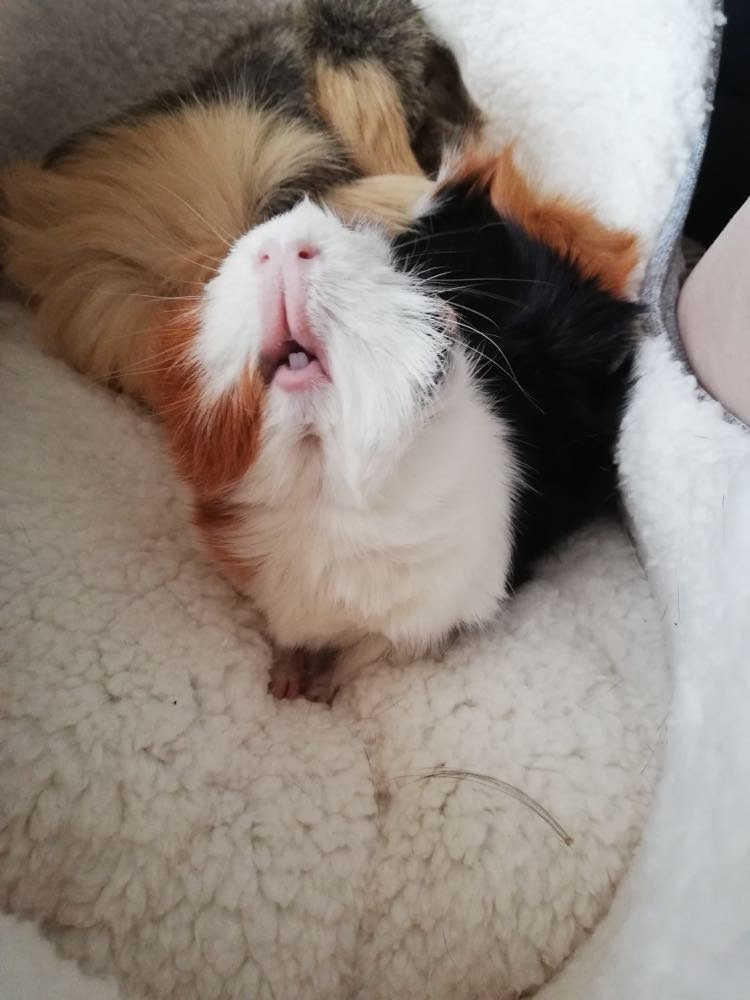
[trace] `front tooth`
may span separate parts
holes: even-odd
[[[288,363],[290,370],[299,370],[307,366],[309,358],[305,352],[297,352],[295,353],[291,353],[288,358]]]

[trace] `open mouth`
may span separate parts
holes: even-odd
[[[328,380],[328,376],[320,359],[310,348],[303,346],[293,339],[287,339],[272,350],[261,356],[261,371],[266,384],[274,383],[281,388],[293,391],[306,389],[319,382]]]

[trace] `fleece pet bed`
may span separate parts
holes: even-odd
[[[706,619],[704,559],[714,554],[707,514],[712,498],[701,463],[713,436],[729,433],[716,406],[699,402],[664,333],[645,343],[623,445],[623,465],[633,530],[645,548],[648,580],[627,535],[613,523],[594,524],[549,561],[487,634],[460,642],[441,659],[373,668],[345,689],[332,707],[273,703],[264,692],[269,653],[251,610],[204,564],[183,528],[176,490],[149,415],[78,377],[34,347],[32,318],[15,305],[0,311],[0,509],[2,518],[0,746],[0,902],[8,912],[34,920],[66,955],[114,981],[87,981],[78,994],[188,1000],[514,996],[540,986],[554,975],[604,916],[639,841],[662,756],[668,700],[667,663],[689,664]],[[710,0],[632,0],[619,4],[527,2],[434,0],[428,6],[463,46],[467,80],[490,116],[497,141],[517,140],[521,159],[545,185],[592,201],[606,221],[638,231],[645,261],[670,258],[678,226],[663,226],[704,125],[717,14]],[[0,138],[3,157],[40,149],[69,129],[175,79],[188,61],[205,58],[243,23],[248,6],[236,0],[49,4],[17,0],[0,7]],[[8,919],[0,926],[0,960],[27,997],[60,996],[78,974],[61,965],[51,986],[28,929]],[[614,951],[642,910],[653,858],[662,862],[659,817],[677,808],[667,769],[632,879],[624,929],[609,916]],[[589,997],[588,984],[604,976],[601,997],[647,995],[609,989],[595,934],[571,967],[585,978],[551,983],[549,996]],[[676,946],[691,947],[689,934],[675,932],[668,971],[644,926],[633,940],[646,954],[645,982],[677,967]],[[707,442],[702,452],[689,428],[698,407]],[[688,574],[676,601],[684,632],[673,626],[675,582]],[[679,897],[664,891],[661,920],[673,902],[682,928]],[[690,744],[687,730],[682,744],[667,747],[667,765]],[[696,858],[695,834],[681,848]]]
[[[750,756],[747,751],[747,709],[750,687],[747,665],[750,636],[750,520],[750,428],[725,411],[688,373],[674,320],[679,262],[664,239],[647,285],[650,335],[640,354],[638,387],[625,422],[621,443],[621,465],[634,526],[658,601],[662,604],[673,680],[663,771],[639,852],[605,921],[557,981],[542,992],[545,1000],[618,1000],[622,998],[698,1000],[747,997],[750,972],[750,844],[746,830],[750,809]],[[747,312],[745,287],[725,288],[725,300],[690,312],[693,321],[728,325]],[[724,263],[744,222],[736,217],[720,239]],[[707,342],[724,339],[725,329],[717,325],[700,330]],[[747,278],[747,256],[726,268]],[[707,276],[716,281],[715,260],[694,287],[706,287]],[[676,203],[672,229],[688,205],[685,196]],[[737,377],[728,371],[721,388],[733,389]],[[695,305],[680,294],[680,315]],[[664,515],[664,507],[680,512],[670,521]]]

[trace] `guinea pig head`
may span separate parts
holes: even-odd
[[[214,496],[255,465],[259,499],[272,503],[298,487],[300,477],[314,476],[322,489],[332,489],[354,501],[374,489],[412,438],[424,417],[424,407],[441,376],[447,344],[445,322],[436,299],[422,293],[415,279],[392,268],[389,243],[370,227],[347,228],[326,211],[307,201],[249,232],[235,243],[212,280],[207,284],[199,309],[187,319],[192,334],[183,340],[182,378],[185,406],[161,407],[185,474]],[[192,448],[181,438],[186,432],[195,438],[206,461],[190,467]]]

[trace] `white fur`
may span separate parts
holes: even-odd
[[[272,383],[267,390],[260,455],[228,499],[239,507],[241,520],[231,533],[232,554],[254,567],[247,591],[266,616],[272,635],[281,646],[339,646],[373,633],[414,654],[442,642],[453,628],[489,622],[506,592],[505,583],[511,552],[511,504],[517,477],[504,426],[474,384],[471,367],[450,336],[442,304],[413,276],[393,269],[387,239],[372,229],[349,229],[308,201],[240,238],[207,290],[197,348],[209,401],[225,390],[248,368],[256,368],[266,330],[259,306],[263,270],[256,265],[259,250],[271,240],[282,250],[303,242],[315,244],[320,253],[306,264],[310,322],[322,344],[331,381],[303,394],[289,394]]]

